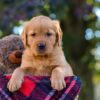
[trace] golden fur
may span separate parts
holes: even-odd
[[[31,19],[31,20],[25,23],[24,29],[22,35],[21,34],[22,40],[26,49],[25,50],[22,57],[22,62],[21,67],[17,68],[12,75],[12,76],[7,86],[9,90],[13,92],[14,91],[18,90],[21,86],[23,79],[24,75],[27,74],[46,76],[51,76],[51,85],[54,89],[59,90],[63,89],[66,85],[64,79],[65,76],[69,76],[73,75],[72,69],[66,61],[64,56],[61,44],[62,44],[62,32],[59,23],[60,22],[56,20],[52,20],[48,17],[44,16],[38,16]],[[44,43],[45,45],[45,51],[44,49],[41,53],[38,49],[38,44],[40,43]]]

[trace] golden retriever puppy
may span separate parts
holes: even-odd
[[[54,88],[52,89],[61,90],[66,87],[66,82],[65,84],[64,77],[67,76],[72,76],[73,74],[71,67],[69,65],[65,59],[64,54],[62,48],[62,32],[58,21],[56,20],[52,20],[48,17],[44,16],[41,15],[33,18],[25,24],[23,32],[21,36],[22,36],[22,40],[24,44],[25,48],[25,50],[22,56],[22,62],[21,66],[14,71],[10,80],[8,83],[7,88],[8,86],[9,91],[13,92],[14,91],[18,90],[20,88],[23,81],[23,78],[25,74],[30,74],[40,76],[38,75],[45,76],[51,76],[51,86]]]

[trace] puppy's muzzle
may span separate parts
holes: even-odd
[[[44,43],[39,43],[38,46],[38,50],[41,52],[45,51],[46,47],[46,44]]]

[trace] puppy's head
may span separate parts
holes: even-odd
[[[38,16],[33,18],[29,21],[25,23],[27,24],[25,24],[23,32],[21,36],[22,36],[22,40],[24,44],[25,47],[30,49],[32,53],[36,56],[41,56],[51,54],[56,47],[61,47],[62,37],[62,33],[59,23],[59,21],[53,20],[52,21],[49,17],[43,16]]]

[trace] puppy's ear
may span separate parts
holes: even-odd
[[[27,37],[28,39],[26,30],[27,24],[30,22],[26,21],[28,22],[24,22],[23,26],[24,26],[22,34],[21,33],[21,38],[24,45],[26,48],[28,45],[27,41],[28,43]]]
[[[56,30],[57,34],[56,32],[57,36],[57,42],[60,47],[62,44],[62,36],[63,34],[60,26],[60,22],[58,20],[54,20],[53,22],[55,26]]]

